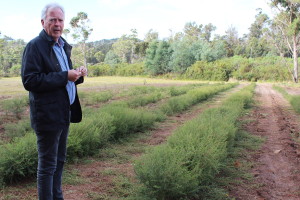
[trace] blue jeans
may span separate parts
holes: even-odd
[[[38,152],[38,159],[37,180],[37,184],[39,200],[63,200],[62,185],[62,180],[63,166],[65,162],[66,158],[66,154],[67,150],[66,151],[67,139],[69,130],[69,126],[64,127],[66,128],[56,131],[36,131],[37,138]]]

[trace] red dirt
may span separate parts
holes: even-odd
[[[295,137],[299,137],[299,117],[292,111],[288,102],[283,98],[281,94],[273,90],[271,85],[267,84],[257,84],[255,100],[258,102],[251,116],[252,121],[245,126],[245,129],[250,133],[261,136],[266,139],[260,150],[251,156],[251,161],[254,162],[254,166],[251,171],[254,176],[254,183],[246,185],[239,185],[231,192],[231,196],[235,197],[238,200],[252,200],[256,199],[263,200],[300,200],[300,168],[299,157],[300,157],[298,145],[292,137],[292,133]]]

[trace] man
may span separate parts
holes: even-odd
[[[70,122],[76,123],[81,121],[82,117],[82,112],[77,93],[76,85],[83,82],[83,76],[87,74],[87,69],[83,65],[76,70],[72,69],[72,64],[70,59],[71,47],[61,36],[64,28],[64,21],[65,17],[64,10],[59,4],[50,4],[45,6],[42,12],[41,22],[43,29],[38,36],[29,42],[24,51],[22,61],[22,81],[25,89],[29,91],[30,108],[31,126],[35,131],[37,138],[38,156],[37,183],[39,199],[44,200],[63,199],[62,189],[61,187],[63,167],[66,157],[66,146]]]

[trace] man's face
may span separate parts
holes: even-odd
[[[57,8],[48,9],[45,20],[42,19],[41,22],[44,29],[47,33],[50,36],[56,41],[58,41],[59,37],[62,35],[64,27],[64,14],[61,9]]]

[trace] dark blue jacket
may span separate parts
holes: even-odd
[[[80,122],[82,118],[82,112],[76,89],[76,94],[75,101],[71,106],[70,104],[66,86],[68,79],[68,72],[62,70],[53,48],[52,48],[55,42],[43,29],[39,35],[28,43],[23,53],[21,75],[24,88],[29,91],[30,113],[32,128],[37,131],[54,131],[62,128],[70,123],[70,110],[71,112],[71,122]],[[72,47],[64,40],[65,44],[64,47],[68,60],[70,69],[72,69],[72,63],[70,59]],[[75,85],[83,82],[83,77],[82,77],[76,81]]]

